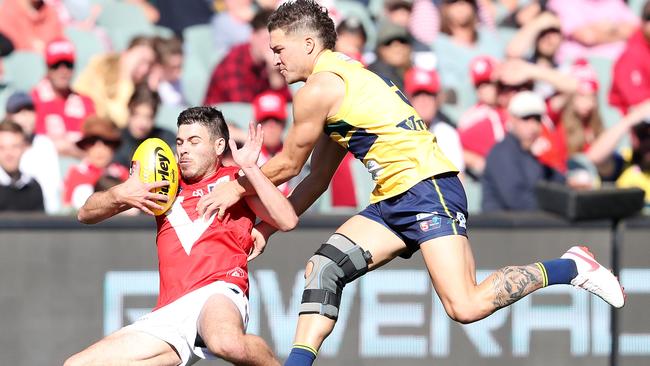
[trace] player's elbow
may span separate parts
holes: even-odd
[[[89,225],[98,223],[103,220],[95,215],[94,215],[87,209],[83,207],[81,207],[77,213],[77,218],[79,222]]]
[[[287,232],[293,230],[297,225],[299,221],[298,217],[295,212],[291,209],[291,213],[287,214],[278,224],[278,228],[280,231]]]
[[[87,213],[85,209],[82,207],[77,213],[77,220],[80,222],[84,224],[91,224],[93,223],[90,217]]]

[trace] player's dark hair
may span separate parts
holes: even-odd
[[[322,41],[323,45],[326,49],[334,49],[337,38],[334,22],[330,17],[326,8],[322,6],[314,0],[297,0],[285,2],[281,5],[272,14],[269,20],[268,27],[269,33],[276,29],[280,29],[289,34],[302,31],[312,32]]]
[[[180,113],[177,122],[178,128],[182,125],[189,125],[197,123],[207,128],[213,141],[219,138],[224,138],[226,141],[226,147],[224,152],[228,152],[229,131],[222,112],[212,107],[202,106],[200,107],[191,107]]]

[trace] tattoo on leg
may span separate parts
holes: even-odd
[[[509,305],[543,286],[543,276],[538,266],[534,264],[525,266],[513,266],[505,267],[497,271],[493,274],[492,285],[494,293],[493,305],[498,309]]]

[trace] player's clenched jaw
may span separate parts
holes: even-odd
[[[191,184],[202,180],[202,179],[211,175],[216,171],[220,162],[220,157],[223,153],[225,149],[226,143],[224,138],[213,138],[206,127],[197,123],[189,124],[180,125],[177,134],[177,157],[182,179],[187,183]]]
[[[274,54],[273,63],[289,85],[298,81],[305,81],[311,73],[312,59],[310,57],[314,51],[315,41],[310,37],[305,37],[298,34],[288,33],[281,29],[276,29],[270,32],[270,46]]]

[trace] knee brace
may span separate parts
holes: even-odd
[[[368,271],[368,264],[371,259],[371,254],[363,249],[348,238],[340,234],[333,234],[315,253],[309,260],[313,265],[311,272],[307,277],[300,307],[299,314],[320,314],[332,319],[337,320],[343,286],[364,274]]]

